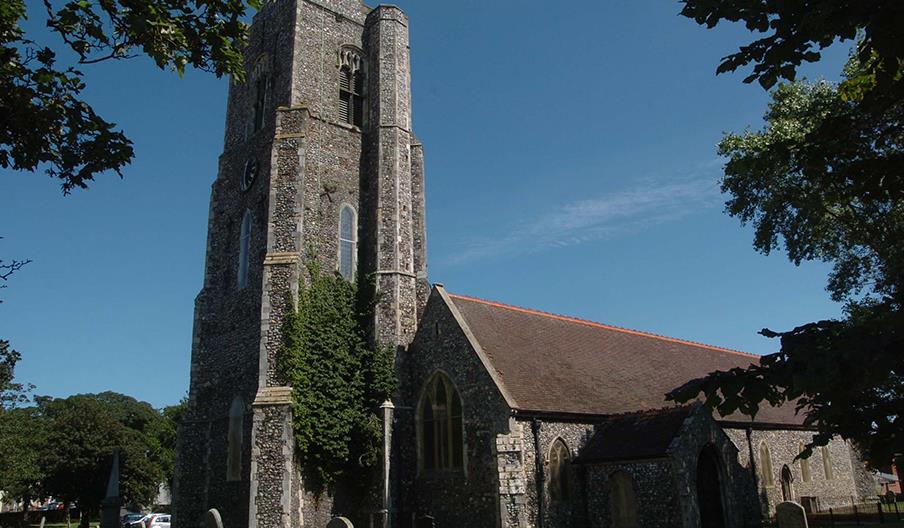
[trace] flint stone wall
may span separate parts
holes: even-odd
[[[436,528],[453,528],[467,526],[497,526],[499,491],[499,468],[497,462],[497,435],[510,433],[510,410],[474,350],[435,289],[420,322],[421,329],[407,351],[401,351],[396,363],[401,378],[400,395],[403,405],[397,407],[395,460],[398,469],[399,496],[398,510],[409,514],[413,512],[436,517]],[[424,385],[437,371],[444,372],[454,384],[461,398],[464,418],[464,442],[465,470],[452,472],[426,472],[419,468],[415,415]],[[505,451],[507,456],[518,451],[513,449]]]
[[[826,479],[821,452],[817,450],[809,459],[811,482],[803,482],[800,461],[793,460],[799,454],[799,444],[808,442],[813,433],[808,431],[782,430],[763,430],[753,429],[751,438],[757,475],[757,487],[762,513],[767,516],[774,516],[775,506],[782,501],[781,478],[781,470],[784,465],[788,466],[793,476],[793,489],[796,502],[800,502],[800,498],[805,496],[818,497],[821,506],[825,508],[850,505],[852,495],[856,498],[859,494],[856,478],[861,470],[852,463],[851,445],[838,437],[831,441],[828,446],[832,470],[832,480]],[[748,444],[745,431],[741,429],[726,429],[726,433],[738,448],[738,462],[745,468],[750,468],[750,460]],[[764,486],[762,478],[759,445],[766,441],[772,458],[773,478],[774,486]]]

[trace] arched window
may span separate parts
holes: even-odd
[[[823,467],[826,480],[833,480],[833,469],[829,451],[828,446],[822,446],[820,450],[822,457]]]
[[[764,486],[773,486],[774,484],[773,466],[770,451],[767,444],[763,441],[759,448],[761,481]]]
[[[252,216],[250,210],[246,210],[241,224],[237,284],[238,288],[246,288],[248,279],[249,255],[252,221]]]
[[[254,85],[254,94],[253,113],[252,129],[255,133],[263,127],[265,113],[268,97],[268,79],[267,75],[262,73],[256,79]]]
[[[457,391],[445,375],[438,372],[430,379],[423,392],[418,410],[420,439],[419,446],[421,466],[423,470],[463,470],[463,421],[461,400]]]
[[[339,84],[339,116],[342,121],[363,128],[364,104],[364,80],[363,61],[359,53],[355,50],[347,48],[340,51]]]
[[[800,464],[801,478],[802,482],[809,483],[811,480],[811,476],[809,460],[810,459],[801,457],[799,460]],[[805,449],[804,443],[799,443],[799,453],[803,453]]]
[[[567,446],[561,438],[557,438],[551,445],[548,456],[548,492],[550,499],[554,501],[567,499],[569,495],[568,476],[568,467],[570,460],[570,454]]]
[[[793,476],[790,469],[787,465],[784,465],[780,473],[782,497],[784,501],[794,501],[793,480]]]
[[[637,510],[633,478],[627,471],[617,471],[610,476],[610,496],[612,523],[613,528],[635,528],[638,526],[637,519]]]
[[[353,280],[355,270],[356,250],[357,228],[356,215],[354,209],[348,205],[343,205],[340,211],[339,233],[338,268],[340,273],[346,280]]]
[[[227,466],[226,477],[227,481],[234,481],[241,480],[242,460],[242,452],[244,417],[244,403],[241,396],[236,396],[233,400],[230,407],[227,437]]]

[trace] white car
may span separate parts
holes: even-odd
[[[145,528],[170,528],[170,522],[171,518],[170,514],[151,514],[150,517],[145,525]]]
[[[170,514],[160,513],[150,513],[138,520],[131,523],[129,528],[170,528]]]

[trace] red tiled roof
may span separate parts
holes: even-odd
[[[495,370],[498,378],[514,402],[515,408],[524,411],[609,415],[674,406],[664,398],[666,393],[690,380],[715,371],[747,366],[758,360],[759,356],[728,349],[503,304],[460,295],[448,294]],[[802,420],[790,405],[774,408],[766,405],[757,416],[758,423],[800,425]],[[722,420],[743,422],[750,421],[746,416],[734,415]]]

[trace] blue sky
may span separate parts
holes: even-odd
[[[429,275],[453,292],[763,354],[779,345],[756,334],[763,326],[779,330],[841,313],[824,291],[827,265],[812,262],[796,268],[779,252],[768,257],[753,252],[751,230],[723,214],[718,182],[722,169],[714,147],[723,132],[760,127],[768,96],[760,87],[741,84],[742,74],[714,76],[719,59],[750,39],[741,25],[707,30],[680,16],[677,2],[580,1],[563,10],[536,0],[433,2],[398,1],[410,16],[414,129],[426,147]],[[42,174],[0,173],[0,258],[32,258],[0,294],[0,334],[24,354],[16,376],[37,386],[36,393],[57,396],[114,389],[160,406],[177,402],[188,388],[193,300],[201,287],[209,193],[222,145],[227,81],[191,71],[182,79],[140,60],[86,67],[89,100],[103,117],[120,124],[135,144],[136,158],[123,179],[102,176],[89,190],[62,197],[57,183]],[[836,79],[848,49],[836,44],[819,62],[802,70],[808,77]],[[52,42],[36,9],[27,27],[39,41]]]

